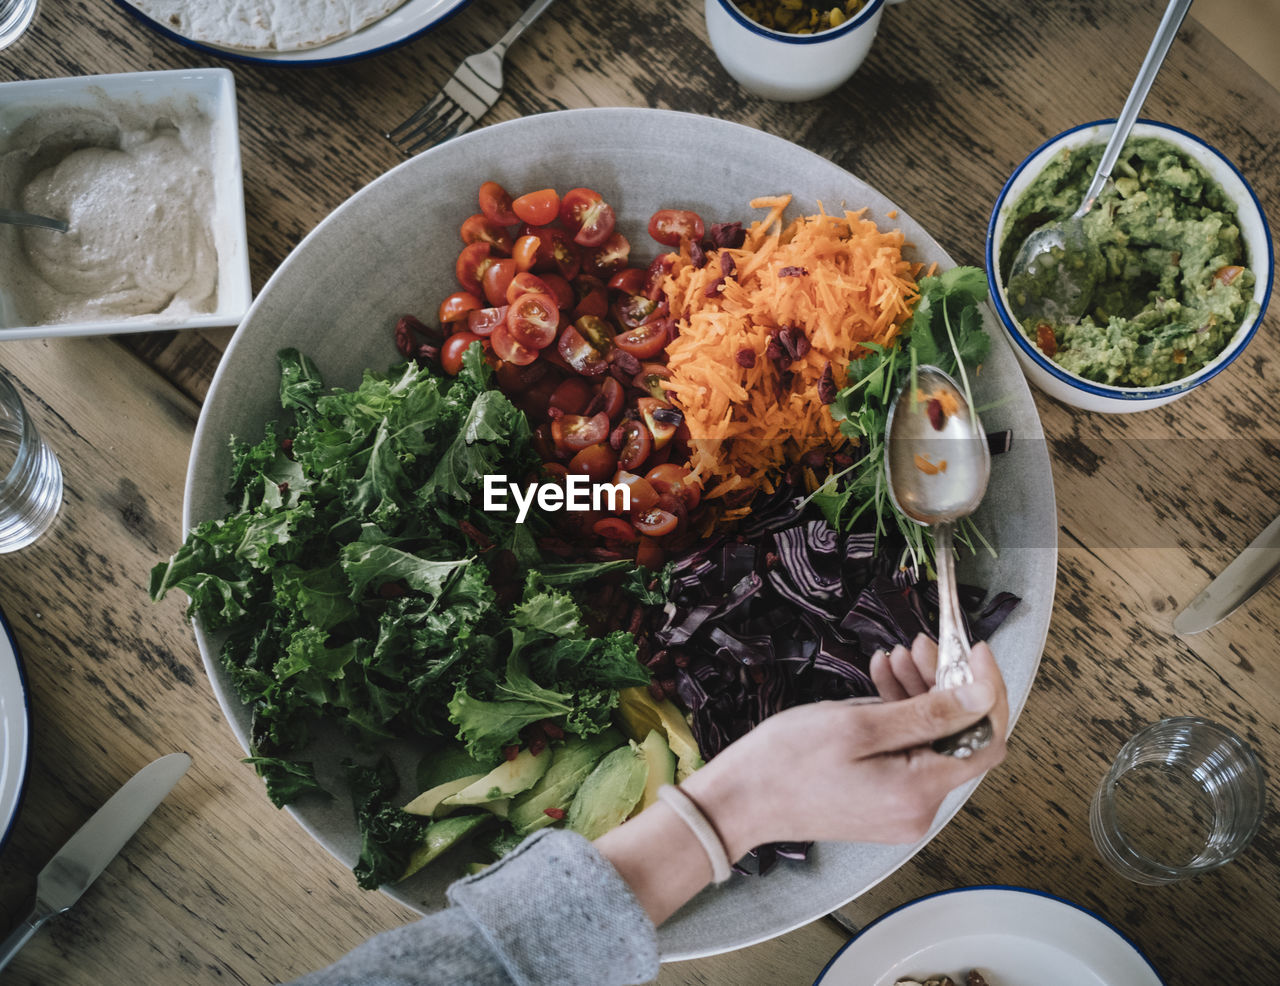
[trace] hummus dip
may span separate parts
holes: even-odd
[[[1255,274],[1248,269],[1235,206],[1201,166],[1169,142],[1159,138],[1135,138],[1127,142],[1109,181],[1094,207],[1084,216],[1085,236],[1097,253],[1091,260],[1098,281],[1087,312],[1075,323],[1022,325],[1028,339],[1064,369],[1091,380],[1115,386],[1150,387],[1172,382],[1195,372],[1221,353],[1251,310]],[[1047,165],[1012,209],[1001,248],[1006,289],[1013,308],[1046,286],[1033,276],[1010,283],[1008,265],[1029,234],[1047,222],[1071,215],[1077,208],[1100,160],[1103,144],[1064,150]]]
[[[12,227],[0,241],[0,284],[12,308],[9,324],[47,325],[158,314],[180,316],[216,310],[218,259],[211,228],[213,201],[211,121],[197,112],[140,115],[136,109],[104,103],[99,108],[56,111],[34,117],[15,130],[0,149],[0,199],[26,211],[68,220],[68,232]]]

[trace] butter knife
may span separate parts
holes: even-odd
[[[1280,570],[1280,517],[1277,517],[1173,620],[1173,630],[1179,634],[1192,634],[1208,629],[1222,620],[1269,582]]]
[[[140,770],[115,793],[64,845],[38,875],[36,902],[31,914],[19,924],[0,945],[0,971],[46,920],[69,909],[95,880],[186,772],[192,760],[186,753],[173,753],[159,758]]]

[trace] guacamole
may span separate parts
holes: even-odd
[[[1253,307],[1254,273],[1247,268],[1235,206],[1201,166],[1168,142],[1158,138],[1135,138],[1127,142],[1107,186],[1084,218],[1087,257],[1067,257],[1067,261],[1087,265],[1096,282],[1085,314],[1073,323],[1022,325],[1029,339],[1064,369],[1094,381],[1117,386],[1149,387],[1171,382],[1195,372],[1219,355]],[[1044,223],[1071,215],[1079,204],[1101,157],[1102,143],[1060,152],[1019,199],[1007,221],[1001,252],[1006,291],[1013,310],[1047,286],[1042,278],[1031,277],[1009,284],[1009,265],[1027,236]]]

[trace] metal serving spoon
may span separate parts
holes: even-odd
[[[1007,283],[1011,308],[1025,328],[1032,328],[1042,320],[1055,324],[1078,319],[1087,310],[1096,284],[1098,253],[1085,236],[1083,216],[1091,210],[1109,178],[1146,97],[1193,0],[1170,0],[1153,40],[1105,148],[1097,168],[1077,210],[1069,217],[1051,222],[1034,231],[1021,246],[1013,261]],[[1019,285],[1035,283],[1037,291],[1018,290]]]
[[[886,428],[885,464],[891,498],[901,513],[915,522],[932,528],[936,550],[939,605],[938,662],[934,687],[949,688],[971,682],[970,652],[957,592],[952,544],[953,524],[976,510],[986,491],[990,474],[990,450],[980,421],[955,380],[938,367],[925,365],[916,368],[915,380],[904,386],[891,403]],[[938,752],[964,758],[985,747],[992,739],[992,724],[987,717],[974,725],[933,743]]]
[[[0,223],[6,223],[18,225],[51,229],[64,233],[68,231],[68,223],[65,221],[37,215],[25,212],[0,208]]]

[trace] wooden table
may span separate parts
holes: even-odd
[[[195,420],[230,330],[1,344],[0,359],[63,461],[67,496],[56,527],[32,548],[0,558],[0,600],[27,663],[36,743],[22,812],[0,860],[0,923],[17,919],[43,861],[126,778],[152,757],[179,748],[195,754],[194,768],[73,911],[48,925],[4,975],[13,984],[276,982],[328,962],[372,933],[413,918],[388,897],[356,891],[350,875],[268,802],[215,705],[179,597],[152,606],[145,591],[149,568],[179,544],[181,488]],[[1171,714],[1201,714],[1237,728],[1280,776],[1280,586],[1274,584],[1217,629],[1186,639],[1171,634],[1170,618],[1277,513],[1280,361],[1275,307],[1248,352],[1225,376],[1171,407],[1130,417],[1097,417],[1036,397],[1053,455],[1060,527],[1057,602],[1041,669],[1003,767],[988,778],[958,817],[903,869],[843,910],[857,924],[922,893],[966,884],[1011,883],[1054,892],[1095,910],[1132,935],[1171,984],[1272,981],[1280,971],[1274,932],[1280,925],[1280,859],[1274,806],[1252,848],[1235,864],[1184,885],[1144,889],[1110,874],[1088,838],[1087,806],[1095,784],[1123,739],[1140,724]],[[1010,169],[1044,138],[1075,123],[1115,113],[1164,6],[1159,2],[1063,4],[1047,0],[918,1],[888,10],[871,57],[843,90],[815,103],[783,106],[746,96],[709,53],[700,4],[655,6],[563,0],[510,53],[507,94],[486,123],[559,108],[598,105],[660,106],[721,116],[782,135],[836,161],[905,207],[962,262],[979,263],[988,210]],[[255,290],[300,238],[348,196],[402,159],[379,134],[436,90],[462,56],[488,45],[518,13],[517,0],[492,0],[474,5],[415,43],[364,62],[295,70],[235,63]],[[1188,20],[1148,101],[1146,115],[1198,132],[1239,163],[1274,221],[1280,220],[1280,95],[1196,21]],[[159,37],[108,0],[44,2],[32,32],[0,56],[0,80],[216,64],[219,60]],[[809,984],[845,935],[821,921],[746,951],[666,967],[662,984]]]

